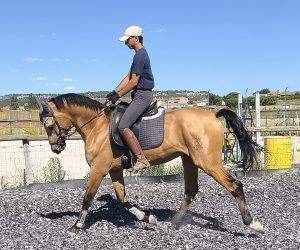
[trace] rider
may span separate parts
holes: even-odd
[[[154,80],[150,64],[150,60],[148,54],[143,45],[143,37],[142,35],[143,31],[141,27],[137,26],[130,26],[125,31],[123,36],[119,38],[119,41],[123,42],[131,49],[135,50],[135,53],[129,74],[125,77],[115,89],[106,96],[107,99],[113,103],[115,103],[118,99],[132,90],[131,95],[132,100],[121,119],[119,124],[118,129],[123,138],[126,142],[129,148],[133,154],[135,159],[135,163],[133,167],[134,172],[140,170],[150,165],[144,154],[138,141],[131,129],[131,127],[150,105],[153,99],[153,94],[152,90],[154,87]]]

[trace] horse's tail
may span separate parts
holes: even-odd
[[[245,171],[246,171],[250,170],[254,163],[257,163],[257,151],[260,147],[259,146],[256,142],[254,142],[250,135],[247,131],[242,121],[238,115],[230,109],[224,108],[216,112],[216,116],[217,118],[221,117],[225,118],[228,129],[232,129],[234,133],[238,140],[240,146],[242,157],[242,166],[244,170]]]

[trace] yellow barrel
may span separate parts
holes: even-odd
[[[292,164],[292,146],[291,137],[285,136],[267,136],[269,137],[264,137],[265,161],[265,167],[268,169],[284,169],[291,168]]]

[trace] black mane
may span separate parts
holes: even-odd
[[[85,96],[73,93],[69,93],[67,94],[59,95],[59,96],[52,98],[49,101],[54,103],[58,110],[60,110],[65,107],[65,102],[69,105],[74,105],[83,107],[88,108],[95,111],[105,108],[105,105],[97,101]]]

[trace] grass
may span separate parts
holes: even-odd
[[[41,127],[33,127],[17,128],[13,128],[11,129],[7,127],[5,128],[0,129],[0,136],[12,136],[29,135],[34,135],[36,136],[40,135],[44,135],[45,134],[45,130]]]
[[[157,165],[149,167],[145,169],[140,172],[140,176],[160,176],[169,175],[182,174],[183,172],[183,168],[181,164],[176,164],[176,165],[169,167],[167,167],[163,164],[159,164],[161,165]]]

